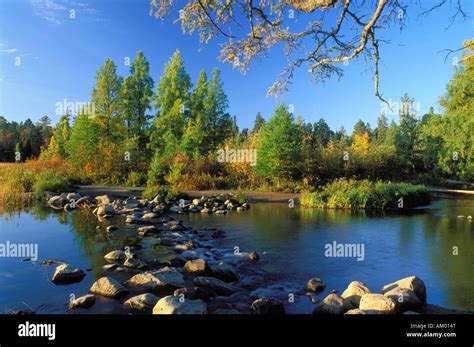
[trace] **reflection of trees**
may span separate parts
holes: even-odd
[[[474,267],[474,239],[472,236],[474,232],[474,223],[469,222],[465,219],[457,218],[458,215],[468,215],[474,208],[474,200],[470,199],[468,203],[463,199],[457,200],[446,200],[440,201],[441,209],[446,215],[439,215],[427,214],[421,217],[425,239],[435,239],[435,247],[428,247],[427,251],[429,255],[431,266],[438,272],[443,283],[441,284],[445,289],[448,306],[454,308],[458,308],[474,310],[474,279],[472,275]],[[453,246],[457,246],[459,251],[458,255],[453,255]]]

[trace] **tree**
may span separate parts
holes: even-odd
[[[355,124],[353,130],[352,135],[353,137],[357,136],[361,136],[365,134],[366,133],[369,135],[371,135],[371,130],[370,125],[368,122],[367,124],[363,121],[359,119]]]
[[[289,179],[293,178],[297,175],[296,168],[299,156],[298,140],[298,131],[293,116],[285,105],[282,104],[277,107],[274,114],[263,129],[261,134],[261,138],[257,148],[257,163],[255,167],[255,174],[262,176],[267,179],[276,181],[278,186],[282,179]]]
[[[449,83],[445,95],[440,98],[440,105],[444,108],[445,114],[443,118],[443,148],[439,163],[444,173],[449,176],[460,179],[470,179],[474,178],[474,86],[474,39],[464,42],[465,52],[460,61],[455,67],[455,71],[453,79]]]
[[[166,65],[155,94],[154,101],[154,107],[158,110],[155,119],[151,134],[150,143],[151,147],[169,156],[177,150],[182,138],[184,132],[186,115],[189,109],[191,81],[189,74],[186,72],[180,51],[176,50]]]
[[[399,111],[400,121],[398,132],[395,137],[395,144],[397,152],[397,155],[405,165],[411,168],[412,173],[416,173],[416,150],[418,130],[417,125],[416,112],[414,108],[414,99],[409,97],[406,92],[401,99],[401,106]]]
[[[264,125],[265,127],[265,120],[261,114],[262,113],[258,112],[255,119],[253,128],[252,130],[252,134],[256,133],[256,132],[260,131],[260,130]]]
[[[122,79],[116,74],[116,67],[114,63],[111,59],[107,59],[104,64],[99,69],[96,76],[96,84],[92,92],[92,100],[94,107],[94,121],[97,123],[101,137],[106,142],[118,142],[123,140],[124,134],[123,118],[121,101],[122,83]]]
[[[128,137],[137,137],[139,144],[142,148],[147,144],[145,133],[147,122],[147,118],[146,111],[150,108],[152,99],[154,82],[149,73],[149,64],[146,58],[142,52],[138,51],[130,69],[130,76],[126,77],[124,81],[122,95],[122,101],[124,105],[124,113]]]
[[[62,159],[66,158],[67,153],[66,148],[67,143],[69,140],[71,128],[69,122],[70,115],[71,114],[67,113],[61,117],[54,131],[48,146],[41,154],[41,159],[51,159],[56,157]]]
[[[207,94],[205,105],[208,123],[206,125],[206,140],[209,144],[208,151],[216,152],[218,146],[223,143],[226,138],[232,134],[232,120],[230,116],[226,111],[228,107],[228,99],[223,89],[223,85],[220,78],[220,71],[217,69],[213,69],[212,76],[208,83]]]
[[[184,33],[198,33],[201,44],[216,38],[225,38],[221,45],[220,60],[231,64],[245,73],[249,68],[251,61],[265,58],[274,47],[284,47],[288,65],[269,89],[270,95],[286,90],[297,69],[304,67],[320,82],[333,75],[343,76],[342,64],[358,57],[367,56],[373,63],[375,95],[385,102],[379,91],[379,41],[378,36],[394,23],[403,27],[408,6],[405,1],[378,0],[369,2],[364,1],[314,0],[285,0],[263,1],[233,0],[188,0],[180,10],[179,20]],[[169,14],[174,2],[173,0],[157,0],[152,2],[150,14],[162,19]],[[301,25],[289,26],[288,19],[300,18],[309,18],[309,23]],[[455,12],[454,19],[459,15],[467,18],[459,0],[453,8]],[[446,4],[449,1],[443,0],[426,10],[422,10],[421,15],[426,14]]]
[[[322,146],[327,146],[328,143],[330,139],[334,134],[329,127],[325,120],[321,118],[317,123],[314,123],[313,127],[316,140]]]
[[[386,142],[388,129],[388,120],[385,114],[381,114],[377,119],[377,126],[375,130],[374,131],[375,142],[380,145]]]

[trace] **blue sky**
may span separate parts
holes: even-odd
[[[20,121],[30,118],[35,121],[44,115],[49,115],[55,124],[59,117],[55,112],[57,103],[66,100],[76,102],[89,101],[96,71],[106,58],[110,57],[117,63],[119,75],[125,76],[130,68],[124,65],[126,57],[134,58],[136,50],[142,50],[150,63],[151,73],[157,84],[166,62],[176,49],[181,50],[188,71],[195,82],[201,68],[210,73],[213,67],[221,68],[225,91],[229,97],[230,113],[236,115],[240,127],[252,127],[256,113],[260,111],[266,119],[270,117],[276,105],[282,101],[293,105],[295,115],[300,115],[307,121],[316,121],[323,117],[334,130],[342,126],[350,130],[359,117],[373,124],[381,111],[380,101],[374,96],[372,76],[365,60],[352,61],[344,69],[346,74],[340,81],[336,77],[323,84],[315,85],[304,67],[297,73],[289,90],[277,99],[266,96],[267,89],[285,66],[283,52],[277,49],[271,53],[268,59],[252,64],[250,71],[245,75],[218,61],[219,47],[217,42],[201,47],[196,36],[183,35],[180,26],[169,21],[163,22],[149,16],[149,0],[88,1],[84,0],[0,0],[0,114],[10,120]],[[438,52],[445,48],[457,49],[464,40],[473,36],[473,20],[457,21],[446,31],[451,13],[449,4],[420,21],[412,4],[407,25],[401,32],[398,27],[389,28],[382,36],[391,43],[381,47],[380,88],[386,99],[397,101],[406,90],[419,104],[421,113],[426,112],[431,105],[438,109],[438,97],[444,93],[446,85],[453,73],[452,56],[444,63],[445,54]],[[463,9],[472,15],[474,1],[466,0]],[[70,20],[68,12],[75,9],[76,18]],[[426,8],[435,1],[427,0],[421,2]]]

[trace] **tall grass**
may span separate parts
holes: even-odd
[[[61,192],[69,190],[72,186],[72,182],[69,177],[67,169],[61,160],[56,159],[45,161],[29,161],[25,163],[0,163],[0,212],[7,211],[18,211],[31,205],[34,198],[40,199],[44,197],[45,191]]]
[[[311,207],[337,209],[345,209],[384,210],[401,207],[408,208],[429,202],[430,196],[425,186],[403,183],[381,182],[383,181],[372,182],[368,180],[356,180],[343,178],[334,180],[334,181],[321,187],[317,192],[303,192],[300,199],[302,205]]]

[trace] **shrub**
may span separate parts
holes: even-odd
[[[68,191],[73,186],[69,179],[65,176],[56,173],[52,171],[43,171],[38,173],[34,185],[34,195],[37,200],[43,198],[46,191],[51,191],[57,193]]]

